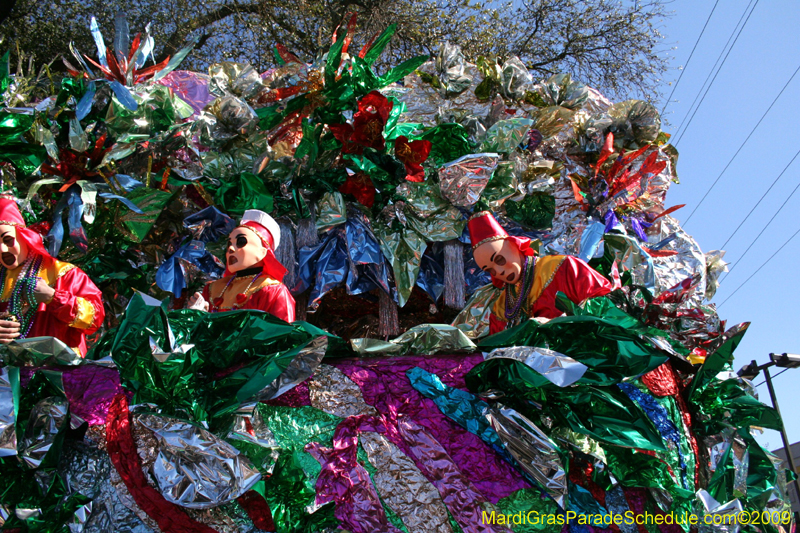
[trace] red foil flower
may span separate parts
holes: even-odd
[[[346,194],[352,194],[358,202],[367,207],[373,207],[376,191],[374,185],[370,177],[366,173],[359,172],[353,175],[349,175],[345,183],[339,188],[339,192]]]
[[[78,153],[70,149],[62,148],[59,154],[59,162],[54,166],[46,163],[41,166],[41,172],[47,174],[64,177],[64,183],[58,191],[63,192],[79,180],[84,179],[89,180],[99,175],[99,172],[90,169],[96,168],[102,161],[105,154],[111,150],[111,147],[105,148],[106,135],[105,133],[96,140],[95,145],[91,151],[82,152]]]
[[[399,136],[395,142],[395,155],[397,159],[404,163],[407,174],[406,179],[413,182],[422,182],[426,179],[422,164],[429,156],[431,150],[432,142],[425,140],[409,141],[405,136]]]
[[[329,126],[335,138],[343,144],[342,153],[359,154],[363,153],[363,148],[368,147],[383,151],[385,147],[383,132],[393,105],[387,98],[377,91],[372,91],[361,99],[358,103],[358,109],[353,118],[353,124],[333,124]]]

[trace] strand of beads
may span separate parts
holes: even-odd
[[[522,271],[522,278],[518,295],[515,298],[512,291],[513,286],[507,283],[506,290],[506,297],[505,316],[509,327],[513,326],[516,322],[523,305],[532,286],[534,277],[534,273],[535,259],[531,260],[526,256],[524,260]]]
[[[42,256],[36,256],[34,260],[28,259],[24,263],[19,276],[12,291],[9,304],[9,312],[16,317],[20,324],[20,339],[26,338],[32,328],[38,308],[38,303],[35,296],[35,290],[38,279],[42,263]],[[6,274],[4,268],[3,280],[4,282]],[[24,311],[26,303],[28,308],[26,312],[22,312]]]

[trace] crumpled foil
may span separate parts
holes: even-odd
[[[261,474],[255,470],[249,460],[231,445],[207,431],[184,421],[152,414],[138,416],[136,421],[152,432],[158,442],[158,455],[152,467],[152,472],[164,497],[169,501],[181,506],[196,509],[205,509],[218,506],[242,495],[261,479]]]
[[[489,334],[490,326],[490,318],[495,301],[500,295],[503,292],[490,283],[475,291],[469,299],[462,310],[453,321],[452,325],[457,327],[465,333],[469,338],[474,340],[485,336]]]
[[[328,348],[328,336],[317,336],[304,346],[282,373],[270,384],[255,395],[254,401],[267,401],[278,397],[290,390],[313,375],[320,364]]]
[[[70,493],[80,493],[92,499],[91,513],[83,524],[83,533],[105,533],[109,531],[116,531],[124,533],[150,533],[156,531],[155,523],[145,516],[150,523],[145,522],[125,504],[110,478],[116,473],[107,454],[98,448],[90,440],[85,442],[66,441],[59,465],[59,470],[66,482]],[[137,506],[128,495],[130,505]],[[120,481],[121,488],[125,486]]]
[[[19,456],[30,469],[38,468],[46,458],[60,432],[65,429],[69,420],[68,408],[69,404],[65,398],[49,397],[38,401],[32,410],[21,443]]]
[[[451,325],[437,324],[422,324],[411,328],[398,337],[389,342],[370,338],[351,339],[351,345],[357,353],[368,355],[384,355],[427,354],[464,352],[473,352],[477,350],[476,346],[461,329]]]
[[[445,96],[450,96],[460,94],[470,87],[474,78],[466,72],[466,61],[460,47],[449,42],[445,42],[440,49],[435,61],[435,65],[438,72],[438,76],[442,91]]]
[[[361,443],[370,462],[377,470],[372,477],[381,498],[400,518],[410,533],[447,533],[451,532],[447,510],[437,490],[426,478],[410,458],[384,436],[373,432],[363,432],[360,436]]]
[[[545,348],[526,346],[513,346],[505,348],[497,348],[484,355],[485,360],[500,358],[512,359],[523,363],[538,372],[554,384],[560,387],[567,387],[579,381],[589,367],[561,353]]]
[[[532,89],[532,77],[528,70],[518,57],[514,56],[506,60],[502,66],[500,80],[500,90],[505,97],[517,100],[522,100],[528,91]]]
[[[248,458],[255,462],[256,468],[263,473],[271,475],[280,455],[280,447],[275,436],[263,419],[263,413],[254,406],[248,410],[243,407],[235,418],[231,429],[226,438],[238,449],[246,454]]]
[[[209,76],[204,74],[190,71],[176,70],[171,72],[166,76],[156,82],[171,88],[175,95],[188,104],[194,111],[193,117],[196,117],[214,97],[209,92]]]
[[[492,125],[487,131],[483,142],[481,146],[481,151],[491,153],[506,153],[513,152],[518,145],[526,139],[526,135],[535,122],[527,118],[513,118],[511,119],[501,120]]]
[[[479,153],[465,155],[439,168],[440,188],[442,195],[454,205],[460,207],[468,207],[474,205],[480,198],[482,193],[492,176],[501,157],[495,153]]]
[[[238,137],[248,137],[256,131],[259,119],[254,110],[243,100],[232,95],[225,95],[217,99],[208,106],[196,121],[194,127],[199,134],[201,142],[205,145],[215,147]]]
[[[12,386],[12,379],[18,382],[19,376],[18,369],[14,368],[4,367],[0,369],[0,457],[4,457],[17,455],[16,416],[14,402],[14,394]],[[13,378],[10,374],[13,372],[15,374]]]
[[[312,406],[329,414],[342,418],[350,416],[364,415],[377,416],[378,414],[375,408],[365,403],[361,389],[340,370],[328,365],[320,365],[308,385],[310,398]]]
[[[705,254],[707,279],[706,277],[706,286],[704,296],[706,300],[711,300],[716,293],[720,285],[719,277],[725,272],[728,272],[728,263],[723,260],[726,252],[722,250],[713,250]]]
[[[586,102],[589,97],[589,89],[581,83],[573,80],[570,74],[555,74],[535,87],[536,92],[540,95],[545,103],[551,106],[559,106],[573,110],[577,110]]]
[[[515,410],[498,405],[497,407],[488,406],[483,413],[502,441],[506,449],[517,462],[522,469],[539,482],[562,509],[566,509],[568,492],[566,468],[560,456],[557,446],[532,422]]]
[[[328,192],[323,195],[317,204],[316,211],[316,231],[322,232],[347,221],[347,212],[342,194],[338,192]]]
[[[676,251],[677,255],[665,257],[656,257],[652,259],[655,272],[655,296],[678,284],[684,280],[699,275],[700,279],[691,295],[685,301],[681,307],[697,307],[701,305],[706,293],[707,281],[707,269],[706,258],[696,240],[682,229],[677,221],[668,215],[661,218],[660,230],[657,234],[647,236],[651,242],[658,243],[666,239],[672,238],[667,244],[658,249]]]
[[[62,341],[54,337],[32,337],[24,339],[17,339],[5,346],[6,353],[3,357],[4,363],[20,366],[32,365],[36,366],[55,365],[75,366],[83,363],[84,359]]]
[[[229,61],[223,61],[209,66],[209,80],[208,91],[216,97],[232,94],[246,100],[253,98],[263,91],[265,87],[260,74],[248,63],[237,63]]]
[[[740,529],[740,523],[748,520],[744,517],[739,517],[743,510],[742,502],[737,498],[722,504],[717,501],[705,489],[699,489],[696,494],[698,500],[702,506],[703,516],[699,523],[699,530],[705,533],[712,531],[716,533],[738,533]],[[714,524],[713,526],[705,525],[705,516],[710,516],[709,520]],[[718,516],[721,518],[714,518]]]

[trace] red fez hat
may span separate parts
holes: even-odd
[[[535,253],[531,246],[531,239],[526,237],[510,236],[489,211],[482,211],[473,215],[468,222],[468,228],[473,251],[481,245],[490,242],[498,240],[511,240],[516,244],[522,254],[526,256],[533,256]],[[492,277],[493,284],[498,287],[502,287],[504,283]]]

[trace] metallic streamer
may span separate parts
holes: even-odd
[[[364,415],[377,416],[378,414],[375,408],[365,403],[360,387],[359,387],[337,368],[327,365],[319,365],[313,377],[309,382],[309,395],[312,406],[329,414],[342,418],[351,416]]]
[[[522,469],[531,476],[545,488],[547,492],[562,509],[566,509],[568,492],[566,469],[565,465],[560,456],[557,446],[532,422],[519,413],[512,409],[499,406],[497,408],[488,406],[483,413],[502,441],[506,449]]]
[[[359,437],[370,462],[377,471],[372,477],[383,501],[399,516],[410,533],[451,533],[447,510],[439,494],[410,458],[384,436],[373,432],[363,432]]]

